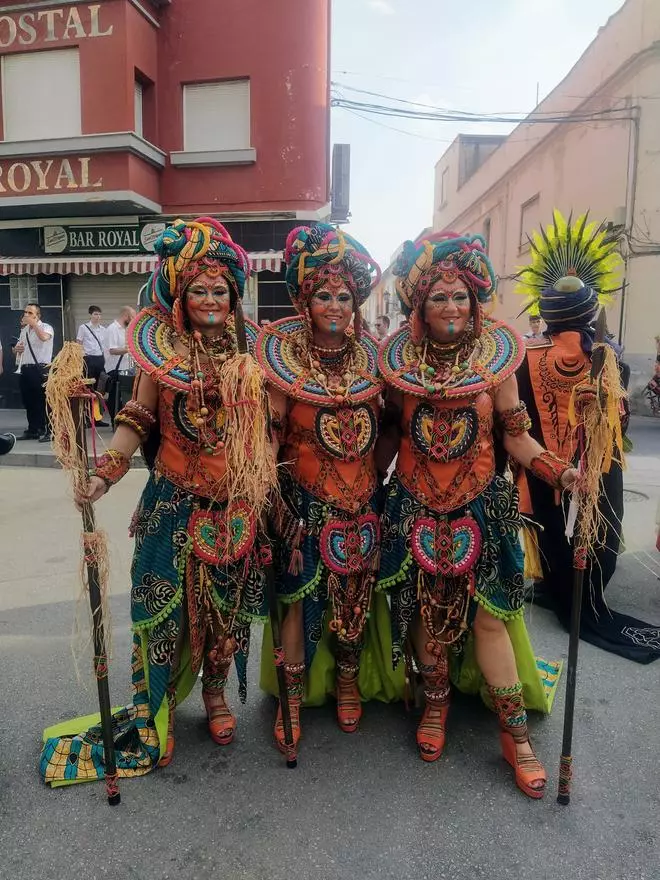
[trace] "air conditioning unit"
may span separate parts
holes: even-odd
[[[348,222],[350,215],[350,144],[337,144],[333,145],[331,180],[331,211],[330,222],[339,224]]]

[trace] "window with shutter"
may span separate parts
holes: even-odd
[[[78,49],[67,49],[6,55],[2,57],[2,94],[5,141],[19,141],[81,136],[80,70]]]
[[[239,80],[187,85],[184,86],[184,152],[225,151],[246,149],[250,147],[250,80]]]
[[[22,311],[29,303],[38,303],[38,285],[36,276],[10,276],[9,280],[10,296],[10,306],[11,310],[18,310]]]

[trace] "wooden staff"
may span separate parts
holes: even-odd
[[[286,660],[281,638],[281,629],[279,617],[279,606],[275,581],[272,551],[272,542],[265,516],[261,527],[264,538],[268,540],[268,545],[262,548],[261,559],[265,576],[273,645],[273,656],[277,675],[278,689],[283,725],[286,762],[286,767],[292,769],[297,767],[297,758],[293,735],[289,702],[284,665]],[[248,353],[248,347],[242,305],[238,299],[235,310],[235,329],[238,353]]]
[[[92,629],[94,653],[94,671],[97,683],[103,745],[104,749],[105,780],[108,803],[112,806],[120,804],[120,794],[117,775],[112,716],[108,679],[108,664],[103,617],[102,599],[98,566],[95,556],[85,548],[85,557],[92,621]],[[77,396],[70,399],[73,418],[76,429],[76,440],[83,453],[83,462],[88,463],[87,441],[85,427],[83,398]],[[91,502],[85,501],[80,504],[84,534],[90,534],[96,531],[94,510]]]
[[[573,564],[573,588],[566,690],[562,747],[560,763],[557,802],[562,805],[568,805],[570,801],[572,782],[572,746],[577,677],[577,669],[585,569],[587,561],[587,548],[583,541],[579,513],[575,525]],[[604,366],[604,349],[601,345],[593,351],[590,378],[594,386]],[[604,309],[601,309],[596,328],[595,343],[604,343],[607,329]],[[581,453],[579,460],[583,461],[585,439],[583,425],[578,432],[578,447]]]

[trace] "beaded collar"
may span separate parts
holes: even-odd
[[[186,340],[176,334],[169,317],[159,307],[150,307],[139,312],[127,329],[127,346],[138,367],[157,381],[180,391],[190,391],[193,372],[188,355],[181,354],[175,347],[177,341],[186,345]],[[233,321],[233,317],[229,316],[226,327],[228,332],[211,345],[213,355],[215,347],[230,356],[236,349]],[[251,321],[245,318],[246,332],[249,348],[253,353],[258,329]]]
[[[405,326],[386,339],[379,349],[379,365],[381,373],[388,384],[408,394],[439,399],[474,396],[499,384],[515,372],[525,357],[525,341],[511,328],[502,322],[485,319],[481,336],[469,347],[464,348],[459,344],[446,353],[451,357],[447,369],[438,374],[428,345],[415,345],[410,338],[409,328]]]
[[[257,339],[255,355],[265,374],[267,381],[291,398],[321,406],[358,403],[371,399],[381,392],[383,385],[377,373],[377,346],[375,340],[364,332],[358,344],[349,343],[345,357],[349,358],[344,373],[345,384],[336,389],[330,387],[323,369],[330,353],[323,353],[309,344],[308,331],[301,317],[286,317],[268,325],[261,330]],[[341,357],[340,348],[336,354]]]

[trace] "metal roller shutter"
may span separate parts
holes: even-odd
[[[117,275],[70,275],[65,278],[76,328],[88,319],[88,309],[90,305],[100,306],[103,314],[102,323],[105,327],[116,318],[121,307],[125,305],[137,306],[139,292],[149,275]]]

